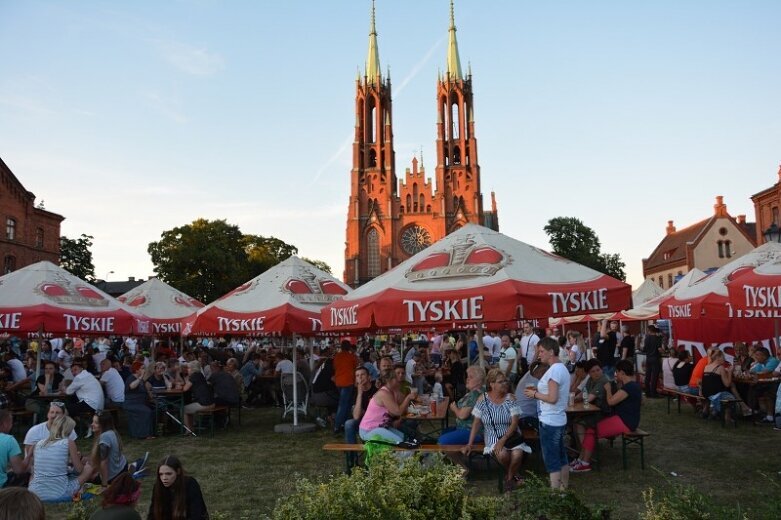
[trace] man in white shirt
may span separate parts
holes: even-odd
[[[5,360],[7,365],[11,372],[13,383],[18,383],[28,378],[26,370],[23,362],[18,359],[15,354],[11,352],[7,352],[5,355]]]
[[[517,354],[514,347],[511,344],[509,335],[504,334],[500,339],[500,348],[498,365],[500,370],[501,370],[512,384],[514,384],[518,378],[517,364],[516,361]]]
[[[130,337],[126,337],[124,341],[125,345],[127,345],[129,351],[131,355],[135,356],[135,355],[137,351],[137,342],[134,338]]]
[[[289,355],[283,355],[277,363],[275,367],[275,371],[276,375],[281,376],[281,374],[293,374],[294,370],[294,366],[292,360],[289,359]]]
[[[100,382],[91,374],[84,369],[82,359],[74,359],[70,369],[74,377],[66,389],[66,394],[71,395],[75,395],[76,401],[71,401],[67,403],[67,408],[70,415],[76,417],[84,413],[93,412],[104,409],[104,394]]]
[[[415,350],[412,358],[407,361],[405,369],[405,379],[410,385],[418,389],[419,394],[423,394],[423,388],[424,378],[417,373],[417,366],[421,356],[419,351]]]
[[[112,367],[111,361],[107,359],[103,359],[100,364],[101,374],[100,381],[104,388],[106,397],[108,398],[109,403],[120,405],[124,403],[125,397],[124,393],[125,389],[124,381],[118,371]]]
[[[59,401],[52,401],[49,405],[49,409],[47,415],[47,421],[36,425],[30,428],[26,434],[23,442],[25,453],[25,460],[29,459],[33,452],[34,446],[40,441],[49,438],[49,428],[57,418],[67,414],[65,404]],[[77,435],[74,429],[69,436],[69,439],[76,441]]]
[[[540,338],[534,333],[531,323],[527,322],[523,326],[523,333],[520,339],[520,346],[521,350],[520,353],[527,361],[528,366],[530,366],[536,358],[536,348]]]
[[[490,349],[491,360],[491,364],[495,365],[500,362],[500,355],[502,350],[503,344],[503,338],[499,337],[495,332],[490,332],[488,336],[484,338],[484,343],[486,347]]]

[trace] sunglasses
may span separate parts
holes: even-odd
[[[61,401],[51,401],[50,405],[53,406],[55,406],[61,409],[61,410],[65,410],[65,403]]]

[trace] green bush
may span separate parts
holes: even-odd
[[[499,511],[499,500],[491,497],[471,498],[466,492],[464,480],[456,467],[444,463],[440,457],[429,457],[423,465],[417,456],[400,461],[390,452],[377,454],[368,469],[356,468],[351,475],[336,476],[323,483],[317,483],[304,479],[299,481],[293,494],[279,500],[272,514],[272,519],[287,520],[311,520],[352,518],[394,520],[462,519],[485,520],[496,518]]]
[[[749,518],[748,513],[735,509],[716,505],[704,495],[691,486],[670,485],[665,492],[660,494],[658,490],[650,489],[643,492],[645,511],[641,512],[639,516],[641,520],[724,520],[730,519],[745,520]]]
[[[524,485],[512,494],[512,499],[506,502],[502,518],[514,520],[602,520],[610,518],[608,510],[601,508],[595,510],[585,504],[569,489],[565,492],[552,490],[548,482],[531,473],[528,473]]]

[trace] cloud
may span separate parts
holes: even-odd
[[[148,101],[151,106],[173,121],[182,124],[187,123],[189,120],[188,116],[183,112],[180,101],[176,98],[166,98],[156,91],[148,91],[141,94]]]
[[[210,76],[224,69],[224,58],[218,53],[212,52],[204,48],[198,48],[182,42],[171,40],[152,40],[164,59],[181,71],[191,75],[200,76]]]

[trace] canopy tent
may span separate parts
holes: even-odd
[[[323,309],[324,330],[350,331],[397,327],[456,328],[479,323],[492,324],[511,323],[517,320],[581,314],[585,311],[614,312],[631,306],[631,287],[616,279],[481,226],[469,224],[454,232],[390,270]]]
[[[731,280],[726,283],[728,294],[728,303],[737,317],[768,317],[777,318],[781,317],[781,260],[769,261],[754,268],[740,273],[736,273]]]
[[[121,302],[133,308],[147,316],[152,326],[151,332],[156,335],[179,335],[183,328],[183,324],[189,321],[196,311],[205,306],[201,302],[172,287],[157,278],[152,278],[117,298]]]
[[[349,287],[329,274],[295,256],[292,256],[215,301],[197,311],[194,319],[185,328],[182,334],[223,334],[246,335],[270,334],[293,335],[316,335],[322,331],[320,313],[322,306],[335,301],[350,291]]]
[[[149,333],[149,322],[145,317],[90,284],[48,261],[41,261],[0,277],[0,332],[15,335],[39,332],[45,333],[79,335],[141,334]]]
[[[775,243],[765,243],[746,254],[728,263],[712,273],[692,284],[677,291],[672,295],[660,302],[660,311],[663,318],[677,319],[696,318],[730,319],[743,316],[738,315],[729,302],[727,283],[737,279],[758,267],[765,264],[778,262],[781,258],[781,244]]]
[[[682,288],[688,287],[696,282],[706,276],[704,272],[696,268],[694,268],[688,272],[671,287],[663,291],[631,309],[618,313],[614,319],[629,321],[634,320],[654,320],[659,318],[659,304]]]

